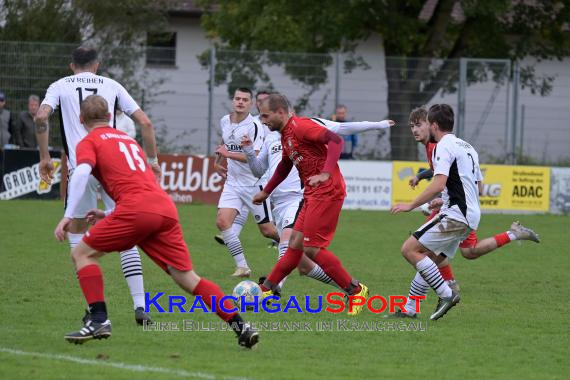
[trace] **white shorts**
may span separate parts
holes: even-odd
[[[232,208],[240,212],[244,206],[251,212],[257,224],[262,224],[270,222],[273,220],[270,212],[271,206],[269,198],[260,205],[256,205],[252,203],[253,196],[262,190],[263,186],[234,186],[225,184],[218,204],[218,208]]]
[[[432,252],[437,255],[444,254],[446,257],[453,258],[461,242],[467,238],[472,229],[464,223],[448,218],[445,215],[439,214],[419,228],[413,235],[423,246]]]
[[[290,197],[282,198],[277,200],[273,199],[273,207],[272,211],[276,226],[278,230],[280,237],[284,228],[293,228],[296,219],[301,207],[303,198],[295,196],[296,197]]]
[[[99,182],[94,176],[90,175],[87,184],[85,191],[77,206],[73,215],[73,218],[85,218],[88,211],[92,209],[97,208],[98,194],[99,193],[104,204],[105,210],[107,210],[115,207],[115,203],[109,195],[104,190]],[[67,208],[67,200],[70,190],[69,184],[71,180],[72,174],[68,178],[68,184],[65,204],[65,208]]]

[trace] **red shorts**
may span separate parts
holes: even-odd
[[[192,266],[189,251],[183,237],[182,231],[178,220],[153,213],[139,212],[121,212],[112,214],[100,221],[85,234],[83,240],[88,246],[101,252],[123,251],[138,246],[156,263],[168,273],[168,265],[181,271],[187,271],[192,270]]]
[[[476,230],[472,230],[466,239],[461,242],[459,246],[461,248],[471,248],[475,247],[478,241]]]
[[[309,199],[305,198],[303,202],[302,208],[297,218],[293,229],[304,234],[303,245],[309,247],[327,247],[333,239],[336,228],[344,200],[335,200],[331,201],[318,199]]]

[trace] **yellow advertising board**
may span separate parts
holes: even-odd
[[[482,165],[484,189],[481,198],[481,208],[491,210],[549,211],[550,198],[550,168],[546,167],[528,166]],[[420,171],[428,168],[428,164],[420,162],[394,161],[393,166],[392,189],[392,204],[410,202],[426,188],[429,182],[423,180],[414,191],[409,185],[409,180]]]

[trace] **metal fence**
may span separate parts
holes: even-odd
[[[407,124],[409,111],[418,105],[446,102],[456,110],[456,133],[476,147],[484,163],[568,164],[570,160],[568,125],[570,121],[570,65],[565,62],[544,62],[536,64],[536,75],[552,77],[552,90],[548,96],[535,95],[524,85],[529,73],[524,67],[531,62],[515,63],[503,60],[466,59],[448,60],[386,57],[374,49],[363,50],[356,54],[311,54],[216,50],[203,53],[181,49],[166,53],[169,59],[158,65],[140,55],[135,59],[116,60],[115,52],[108,52],[104,59],[114,58],[113,67],[137,66],[136,70],[119,71],[122,81],[151,116],[158,132],[162,152],[210,154],[220,140],[219,119],[231,111],[231,93],[239,86],[279,91],[287,95],[300,115],[331,117],[337,104],[347,105],[350,120],[378,120],[390,118],[398,122],[398,130],[371,132],[360,135],[355,155],[356,159],[423,159],[423,149],[414,143]],[[70,72],[67,67],[73,45],[0,42],[0,90],[8,95],[8,106],[14,111],[26,110],[27,97],[33,92],[43,96],[49,83]],[[58,133],[52,133],[51,145],[58,145]]]

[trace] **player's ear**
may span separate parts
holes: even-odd
[[[70,63],[69,66],[70,70],[74,72],[75,72],[75,68],[76,68],[74,63]]]
[[[107,121],[110,121],[111,119],[111,113],[107,113]]]

